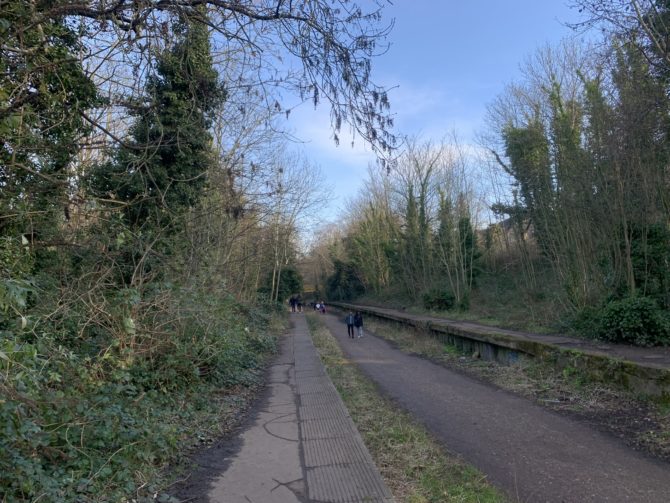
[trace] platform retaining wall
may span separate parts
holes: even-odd
[[[590,351],[561,347],[554,344],[519,338],[512,335],[495,332],[494,328],[465,329],[447,321],[435,322],[418,320],[399,314],[378,311],[374,308],[339,302],[329,302],[334,307],[361,311],[366,316],[396,323],[430,334],[446,344],[454,346],[466,354],[477,354],[480,358],[506,364],[513,364],[523,355],[534,358],[538,358],[559,368],[577,372],[592,381],[612,383],[626,389],[643,395],[670,400],[670,369],[629,361]]]

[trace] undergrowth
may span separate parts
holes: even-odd
[[[561,321],[567,311],[567,305],[562,297],[563,293],[553,271],[546,264],[539,262],[535,265],[535,275],[532,281],[526,278],[519,264],[512,264],[482,271],[469,295],[469,300],[467,310],[453,303],[450,292],[438,289],[429,291],[426,297],[416,300],[411,299],[398,289],[391,289],[378,296],[368,294],[355,300],[356,303],[406,310],[413,313],[422,314],[426,313],[450,319],[477,322],[485,325],[541,333],[553,332],[562,328]]]
[[[200,437],[211,433],[219,417],[239,405],[230,399],[237,389],[252,387],[260,381],[264,357],[273,350],[276,341],[269,334],[274,323],[272,311],[256,308],[252,311],[230,299],[200,298],[186,291],[173,291],[169,295],[170,308],[149,314],[152,327],[162,326],[162,332],[144,332],[141,320],[126,323],[124,337],[94,327],[82,337],[68,327],[82,327],[74,312],[57,324],[52,320],[15,328],[4,322],[0,338],[0,502],[87,502],[156,501],[161,485],[161,469],[176,459]],[[156,320],[169,313],[161,324]]]

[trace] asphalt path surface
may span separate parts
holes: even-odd
[[[489,481],[507,493],[512,500],[532,503],[549,502],[579,503],[588,502],[639,502],[670,503],[670,464],[648,457],[629,448],[613,437],[598,431],[572,418],[560,415],[512,394],[421,358],[403,353],[383,340],[368,333],[361,339],[349,339],[342,317],[329,314],[324,316],[327,327],[336,338],[348,358],[376,383],[383,393],[414,416],[450,451],[457,454],[487,475]]]

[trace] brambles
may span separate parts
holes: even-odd
[[[237,385],[248,387],[258,383],[264,357],[274,346],[274,338],[267,334],[269,314],[261,311],[254,313],[255,323],[250,325],[247,317],[235,312],[238,308],[230,301],[196,299],[183,292],[173,297],[173,324],[162,335],[136,334],[136,345],[133,349],[99,333],[98,337],[70,341],[70,348],[62,345],[67,335],[5,333],[0,346],[0,371],[4,377],[0,384],[0,421],[4,426],[0,431],[0,489],[12,501],[29,501],[41,495],[51,501],[108,501],[132,494],[141,483],[138,474],[151,480],[162,465],[173,459],[192,434],[199,433],[190,423],[203,414],[220,414],[210,396]]]

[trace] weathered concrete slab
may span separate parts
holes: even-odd
[[[284,342],[281,354],[270,371],[270,395],[250,427],[240,435],[243,445],[223,474],[214,481],[208,495],[210,503],[303,503],[312,501],[322,503],[393,502],[392,497],[379,474],[347,410],[326,373],[310,338],[304,316],[296,313],[293,317],[294,326]]]
[[[308,335],[304,317],[300,316],[295,320],[298,328],[305,327],[296,333],[296,342],[294,350],[296,362],[296,384],[301,441],[306,469],[307,496],[310,501],[329,502],[392,502],[391,494],[381,478],[347,410],[327,375],[316,376],[309,372],[298,372],[298,370],[315,370],[314,356],[319,357]],[[323,369],[319,358],[318,366]]]
[[[367,462],[366,452],[360,448],[360,444],[355,437],[345,437],[316,439],[304,441],[303,446],[305,465],[309,468],[329,465],[353,463],[363,463]]]
[[[329,382],[324,380],[321,375],[316,376],[304,376],[297,384],[297,389],[301,396],[305,396],[311,394],[315,394],[332,393],[332,387]]]
[[[310,497],[313,501],[338,503],[369,502],[390,502],[390,495],[385,487],[379,483],[378,475],[370,470],[367,463],[360,464],[334,465],[307,469],[307,482],[310,489]]]
[[[313,385],[312,388],[307,388],[305,393],[301,393],[301,388],[297,388],[300,395],[300,403],[302,407],[315,406],[323,404],[333,404],[333,403],[339,407],[335,399],[338,395],[336,390],[330,385],[317,386]],[[322,390],[318,392],[312,392],[314,388]]]

